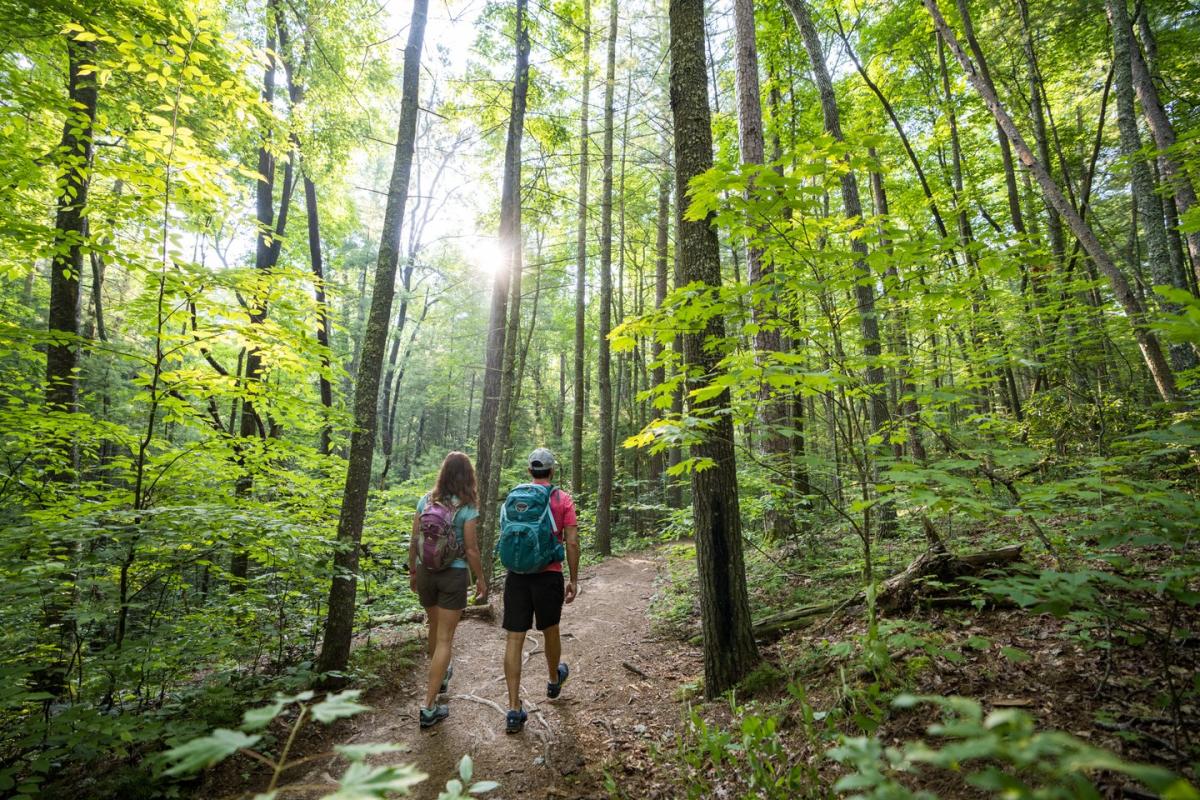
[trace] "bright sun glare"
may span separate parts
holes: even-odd
[[[478,271],[489,275],[494,274],[504,261],[506,255],[497,239],[490,237],[478,237],[464,245],[466,257],[475,267]]]

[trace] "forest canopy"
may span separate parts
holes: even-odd
[[[1200,13],[1179,0],[881,0],[523,0],[429,4],[427,0],[0,0],[0,796],[163,797],[196,789],[161,756],[282,693],[370,687],[389,652],[371,638],[421,612],[406,575],[413,512],[448,451],[467,451],[478,469],[484,578],[496,584],[499,500],[526,477],[527,452],[547,446],[563,465],[554,480],[574,495],[588,564],[637,549],[664,560],[650,613],[671,637],[698,644],[697,710],[671,708],[681,732],[653,772],[683,795],[902,797],[963,790],[907,781],[914,764],[958,772],[956,753],[918,745],[913,707],[927,708],[989,765],[968,776],[974,791],[1062,797],[1114,796],[1135,784],[1166,797],[1197,798],[1200,427]],[[973,624],[1035,624],[1077,655],[1065,667],[1092,689],[1084,720],[985,707],[988,688],[928,677],[952,663],[939,614],[962,614]],[[765,673],[785,711],[713,703],[759,692]],[[971,648],[1021,662],[987,630]]]

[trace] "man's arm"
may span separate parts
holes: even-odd
[[[577,525],[569,525],[564,528],[567,560],[570,574],[570,580],[565,589],[565,603],[571,603],[578,593],[578,580],[580,549]]]

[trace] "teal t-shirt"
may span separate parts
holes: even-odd
[[[460,546],[464,544],[464,529],[465,523],[478,517],[479,513],[476,507],[467,505],[457,508],[453,523],[457,538]],[[459,558],[450,563],[449,568],[460,568],[465,569],[469,566],[464,558]],[[428,495],[420,498],[415,509],[418,517],[424,511]],[[458,500],[456,496],[451,498],[453,504],[457,505]],[[420,563],[420,554],[419,549],[416,558]]]

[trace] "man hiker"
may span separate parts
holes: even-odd
[[[501,532],[497,547],[502,562],[508,569],[504,590],[503,627],[507,632],[504,668],[509,697],[506,733],[517,733],[522,730],[528,717],[519,700],[523,649],[527,633],[533,623],[543,634],[548,676],[546,695],[551,699],[557,698],[569,674],[568,664],[561,662],[560,618],[563,604],[572,602],[577,595],[580,552],[575,505],[570,494],[552,484],[558,463],[552,451],[539,447],[530,454],[527,464],[532,483],[519,485],[509,492],[501,512]],[[564,582],[562,563],[564,554],[570,570],[570,582]]]

